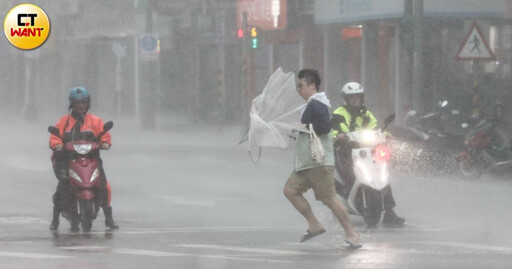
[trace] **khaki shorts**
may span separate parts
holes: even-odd
[[[332,199],[335,195],[335,188],[333,175],[334,167],[322,166],[300,171],[299,172],[293,171],[285,185],[285,188],[290,188],[295,189],[302,193],[306,192],[309,188],[313,189],[315,195],[315,199],[321,201],[326,201]]]

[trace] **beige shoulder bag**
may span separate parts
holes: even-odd
[[[325,151],[324,149],[321,141],[315,132],[312,124],[309,124],[310,135],[309,146],[311,154],[312,160],[318,163],[324,162],[323,161],[325,157]]]

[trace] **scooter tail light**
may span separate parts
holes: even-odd
[[[382,144],[375,147],[375,153],[374,153],[377,160],[384,162],[387,162],[391,157],[391,151],[388,146]]]

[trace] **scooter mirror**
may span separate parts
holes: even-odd
[[[458,110],[452,110],[451,114],[454,115],[459,115],[460,113],[460,111]]]
[[[48,129],[49,133],[50,133],[58,137],[60,137],[60,132],[58,128],[54,126],[49,126]]]
[[[395,114],[394,113],[389,115],[385,118],[384,122],[385,126],[389,125],[395,118]]]
[[[109,121],[105,123],[103,127],[103,131],[106,132],[108,132],[111,128],[112,130],[113,124],[113,122],[111,121]]]

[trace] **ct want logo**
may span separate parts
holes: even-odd
[[[50,22],[45,12],[38,6],[31,4],[21,4],[10,10],[4,21],[4,32],[6,37],[12,45],[20,49],[28,50],[37,48],[45,42],[50,32]]]

